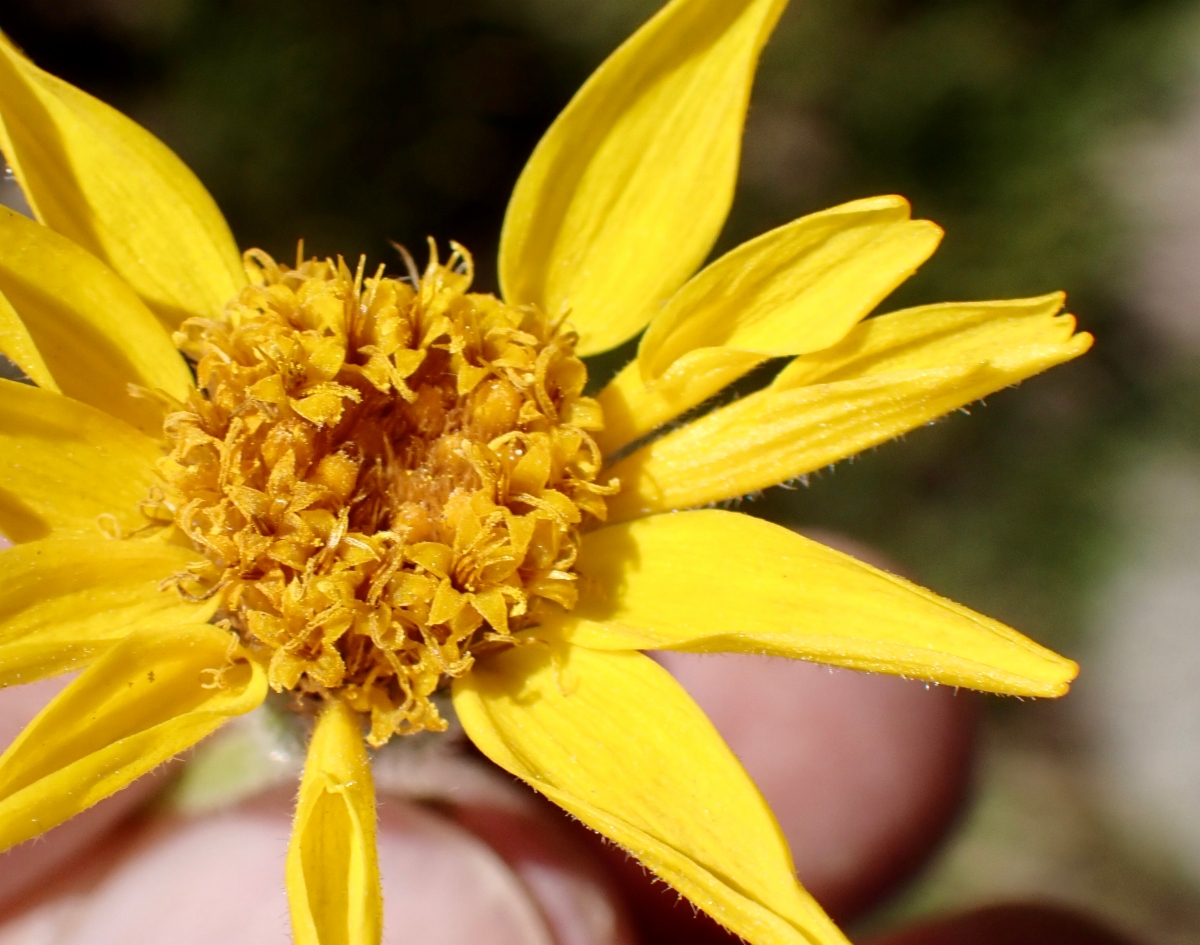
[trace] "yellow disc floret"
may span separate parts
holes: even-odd
[[[596,482],[602,459],[590,434],[603,426],[598,404],[583,395],[587,369],[574,353],[575,335],[533,309],[512,307],[490,295],[472,294],[471,257],[458,246],[444,266],[434,256],[423,275],[405,280],[350,271],[343,262],[311,259],[288,269],[256,249],[245,255],[250,282],[216,319],[189,319],[175,335],[178,346],[196,365],[198,392],[165,419],[168,454],[161,463],[162,493],[153,498],[209,561],[174,580],[191,595],[220,595],[220,614],[267,663],[272,687],[320,697],[334,690],[371,719],[370,742],[380,746],[393,734],[445,728],[430,697],[446,679],[466,673],[479,650],[512,644],[517,631],[534,624],[547,601],[570,609],[578,596],[573,571],[581,526],[605,518],[605,499],[618,487]]]

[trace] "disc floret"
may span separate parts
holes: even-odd
[[[167,454],[160,464],[162,494],[154,498],[208,560],[174,580],[188,594],[218,596],[221,616],[267,664],[271,687],[319,697],[335,692],[371,719],[369,741],[380,746],[393,735],[446,727],[430,697],[448,679],[465,673],[481,650],[510,644],[548,606],[572,607],[577,599],[575,564],[582,526],[605,519],[605,499],[618,485],[597,483],[602,458],[590,434],[603,427],[599,405],[583,394],[587,370],[575,353],[575,333],[532,308],[508,306],[494,296],[469,292],[473,274],[470,254],[457,245],[444,266],[434,252],[425,273],[405,280],[348,269],[343,260],[300,259],[289,269],[257,249],[244,255],[249,283],[216,319],[189,318],[175,335],[176,344],[195,363],[198,390],[165,419]]]

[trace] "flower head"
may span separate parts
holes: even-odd
[[[291,267],[253,249],[240,256],[215,204],[183,164],[142,128],[0,44],[0,143],[40,222],[0,212],[0,348],[37,386],[0,382],[0,528],[16,545],[0,556],[0,685],[84,670],[0,758],[0,846],[11,846],[65,820],[281,690],[315,720],[286,868],[297,942],[378,942],[381,929],[370,766],[365,744],[445,725],[433,696],[447,692],[468,736],[487,756],[617,843],[726,926],[753,943],[845,942],[798,882],[772,814],[709,722],[645,649],[762,652],[1020,695],[1061,695],[1077,667],[1000,624],[777,526],[709,506],[820,469],[1087,350],[1059,294],[1013,301],[942,304],[865,318],[934,251],[942,233],[895,196],[856,201],[771,230],[702,268],[731,203],[742,127],[756,61],[784,0],[672,0],[591,77],[538,145],[513,193],[500,243],[501,298],[471,292],[472,260],[462,247],[402,276],[299,254]],[[585,358],[643,332],[637,356],[595,399],[584,396]],[[791,358],[764,389],[671,429],[669,425],[760,364]]]
[[[574,567],[583,520],[602,521],[617,485],[596,483],[603,457],[589,433],[602,427],[599,404],[581,395],[587,370],[574,353],[575,334],[550,324],[535,309],[511,307],[490,296],[468,294],[472,260],[458,247],[444,267],[434,255],[423,278],[404,281],[312,259],[287,270],[257,250],[247,256],[250,281],[217,319],[190,318],[174,337],[195,364],[199,388],[168,414],[164,425],[167,453],[158,466],[163,485],[154,496],[163,523],[173,523],[207,558],[176,576],[185,597],[216,597],[229,622],[260,651],[272,689],[322,696],[334,692],[372,721],[368,741],[379,747],[394,734],[446,728],[430,696],[448,679],[464,676],[480,652],[513,645],[520,630],[540,624],[546,601],[570,611],[578,599]]]

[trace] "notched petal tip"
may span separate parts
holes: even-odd
[[[1077,356],[1087,352],[1095,345],[1095,337],[1089,332],[1085,331],[1076,333],[1070,338],[1070,342],[1074,345],[1077,350]],[[1070,318],[1070,326],[1072,331],[1076,329],[1077,321],[1075,315],[1069,315],[1064,317]]]

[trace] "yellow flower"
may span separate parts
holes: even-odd
[[[744,244],[701,270],[732,201],[742,126],[757,57],[786,0],[672,0],[598,69],[546,134],[518,182],[506,216],[499,255],[503,300],[472,293],[465,249],[401,280],[299,255],[290,268],[253,249],[240,259],[222,216],[199,182],[167,148],[131,121],[0,45],[0,142],[40,222],[0,212],[0,348],[37,386],[0,382],[0,528],[16,544],[0,558],[0,685],[83,670],[0,758],[0,847],[7,848],[66,820],[260,703],[273,686],[316,719],[286,869],[296,941],[371,945],[382,935],[371,778],[365,741],[442,726],[437,693],[447,692],[468,735],[487,756],[623,847],[718,921],[754,944],[846,941],[799,884],[774,817],[712,725],[645,649],[768,653],[1018,695],[1060,696],[1077,667],[1000,624],[779,527],[709,506],[819,469],[1086,351],[1091,341],[1060,311],[1064,297],[929,306],[863,319],[933,252],[941,233],[895,196],[863,200],[805,217]],[[765,389],[653,437],[756,365],[785,355],[792,359]],[[586,357],[645,330],[636,358],[595,400],[583,396]]]

